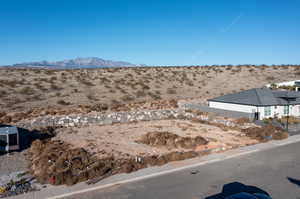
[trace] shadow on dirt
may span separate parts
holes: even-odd
[[[43,128],[44,129],[30,130],[26,129],[17,127],[19,134],[19,150],[16,151],[20,152],[30,147],[32,142],[38,139],[40,140],[44,140],[52,137],[55,135],[54,131],[55,129],[51,127]],[[3,127],[9,127],[12,125],[6,125],[0,124],[0,128]],[[0,156],[8,153],[6,152],[2,152],[4,151],[0,152]],[[7,144],[2,141],[3,142],[1,146]]]
[[[270,197],[270,195],[265,191],[259,188],[254,186],[250,186],[243,184],[239,182],[232,182],[234,183],[230,183],[223,185],[222,192],[218,194],[206,197],[205,199],[230,199],[235,197],[231,197],[229,197],[235,194],[243,193],[252,194],[261,194],[269,197],[265,197],[266,199]],[[238,197],[236,197],[236,198],[240,198]],[[246,197],[244,198],[246,199]],[[251,198],[253,198],[252,196]]]

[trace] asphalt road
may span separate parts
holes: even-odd
[[[105,199],[187,199],[218,199],[223,197],[216,196],[221,193],[223,189],[232,191],[242,188],[241,184],[254,186],[255,189],[259,189],[265,191],[274,199],[300,199],[300,170],[300,142],[240,156],[222,161],[203,165],[192,169],[187,169],[153,178],[103,189],[77,195],[67,198]],[[293,179],[288,180],[289,177]]]

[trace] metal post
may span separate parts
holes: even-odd
[[[289,99],[288,102],[288,106],[287,119],[286,129],[288,133],[288,126],[289,122],[288,124],[289,116]]]

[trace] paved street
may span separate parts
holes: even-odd
[[[223,185],[227,185],[225,189],[239,184],[229,184],[236,182],[254,186],[268,193],[275,199],[300,199],[300,184],[298,180],[300,180],[300,142],[299,142],[241,156],[221,161],[203,165],[192,169],[188,169],[144,180],[90,192],[76,195],[68,198],[107,199],[162,199],[170,198],[175,199],[219,199],[215,195],[222,192]],[[293,178],[288,181],[288,177]]]

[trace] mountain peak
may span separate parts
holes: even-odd
[[[107,60],[101,58],[95,57],[78,57],[74,59],[68,59],[61,61],[57,61],[51,62],[47,61],[29,62],[15,64],[12,66],[21,66],[34,67],[49,68],[63,69],[84,68],[96,68],[117,67],[129,67],[140,66],[128,62]]]

